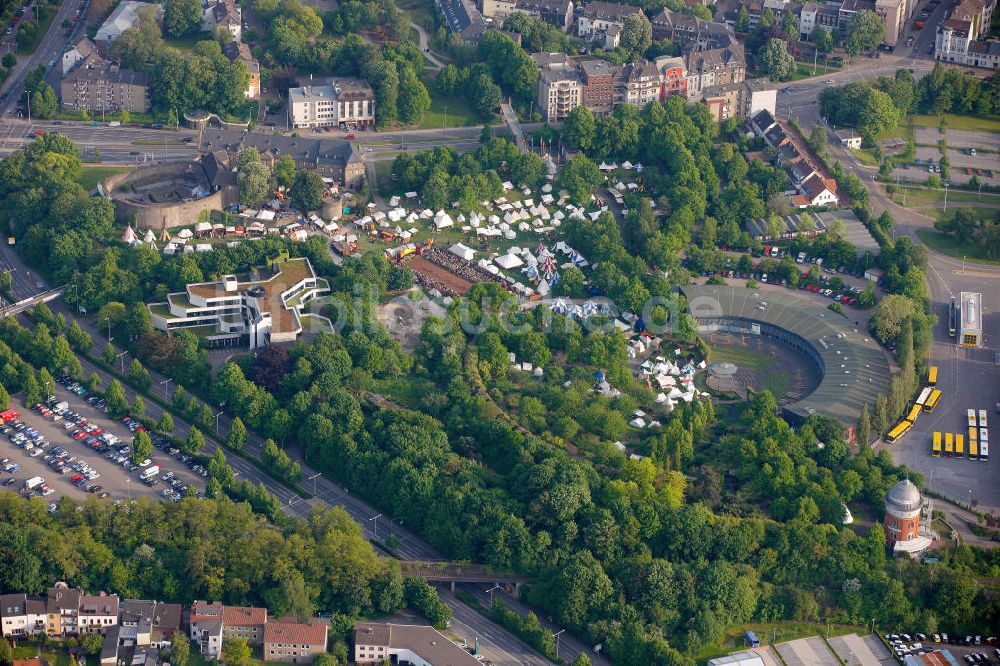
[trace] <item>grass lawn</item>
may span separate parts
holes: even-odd
[[[193,51],[195,45],[200,41],[212,41],[211,33],[203,32],[176,38],[172,37],[164,36],[164,44],[172,46],[183,52],[189,52]]]
[[[762,371],[774,365],[775,361],[771,356],[740,347],[716,346],[710,348],[709,358],[711,363],[720,362],[728,362],[758,372]]]
[[[38,12],[38,16],[40,20],[38,24],[38,29],[33,39],[18,43],[16,51],[16,56],[27,56],[33,54],[48,30],[58,10],[57,6],[40,5]],[[25,19],[35,18],[26,14]]]
[[[392,177],[392,169],[394,161],[390,160],[381,160],[375,162],[377,189],[380,196],[387,199],[395,192],[396,188],[395,183]]]
[[[959,259],[965,258],[968,262],[1000,265],[1000,260],[987,258],[982,245],[975,243],[960,243],[952,237],[940,232],[920,228],[916,233],[920,239],[929,247],[951,257]]]
[[[33,643],[27,642],[29,643],[23,643],[14,648],[13,649],[13,659],[30,659],[36,657],[38,653],[37,646]]]
[[[772,643],[772,637],[777,644],[801,638],[826,634],[827,628],[826,624],[786,621],[772,623],[740,625],[728,628],[720,642],[706,647],[695,655],[696,661],[702,664],[705,660],[727,654],[744,646],[744,633],[749,630],[754,630],[763,645]],[[842,625],[830,625],[829,636],[834,637],[856,632],[861,636],[869,634],[864,626]]]
[[[763,389],[771,392],[774,397],[778,399],[787,394],[790,388],[791,382],[791,378],[787,371],[779,371],[763,375],[761,379]]]
[[[84,166],[80,177],[77,182],[89,192],[95,190],[98,183],[109,176],[116,174],[124,173],[131,171],[131,167]]]
[[[815,74],[812,62],[807,63],[796,60],[796,66],[791,78],[792,82],[816,76],[822,76],[839,71],[839,68],[826,66],[818,63],[815,68]]]
[[[876,167],[880,164],[870,150],[866,149],[850,149],[850,151],[861,164]]]
[[[431,92],[431,106],[421,122],[410,129],[438,129],[446,127],[462,127],[483,125],[483,121],[475,110],[471,108],[466,100],[458,97],[443,97]]]
[[[905,189],[907,205],[930,204],[934,205],[943,204],[944,198],[944,189],[933,189],[912,187],[900,185],[895,194],[901,194]],[[948,189],[948,205],[967,203],[971,204],[980,203],[1000,204],[1000,195],[988,192],[981,193],[954,189]]]
[[[968,116],[949,114],[944,114],[947,121],[946,133],[948,129],[1000,133],[1000,117],[994,116]],[[939,117],[930,115],[915,115],[911,117],[913,125],[935,128],[939,128]]]

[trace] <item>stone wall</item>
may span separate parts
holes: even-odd
[[[116,211],[116,219],[121,222],[134,224],[137,228],[158,230],[168,228],[191,225],[197,222],[202,211],[222,210],[237,202],[238,193],[235,187],[225,187],[201,199],[156,204],[129,202],[121,188],[131,182],[140,181],[152,175],[166,176],[183,173],[188,166],[187,162],[175,162],[166,164],[140,168],[128,173],[110,175],[101,184],[102,193],[113,201]]]

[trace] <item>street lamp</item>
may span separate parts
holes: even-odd
[[[371,522],[373,522],[373,531],[374,539],[377,540],[377,519],[383,515],[380,513],[368,519]]]
[[[116,359],[120,359],[121,361],[121,373],[123,374],[125,373],[124,362],[124,357],[129,353],[126,351],[122,352],[116,356]]]
[[[215,417],[215,429],[217,436],[219,433],[219,428],[220,430],[219,421],[219,417],[225,412],[223,411],[218,412],[220,413],[215,414],[214,419]]]
[[[108,339],[109,345],[113,340],[113,339],[111,335],[111,329],[110,318],[105,316],[104,320],[106,321],[108,330]]]
[[[316,488],[316,479],[322,475],[318,472],[313,475],[307,478],[306,480],[311,480],[313,483],[313,493],[314,497],[317,493]]]
[[[944,184],[945,191],[943,207],[943,210],[947,210],[947,199],[949,186],[949,182]]]
[[[560,635],[567,630],[563,629],[553,635],[556,640],[556,646],[555,651],[557,661],[559,656],[559,651]]]
[[[490,605],[492,609],[494,598],[494,594],[493,596],[494,591],[501,589],[501,585],[498,583],[491,588],[487,591],[490,595]]]
[[[168,396],[168,384],[172,381],[169,377],[161,382],[160,381],[160,385],[164,387],[164,394],[165,400]]]
[[[31,95],[34,91],[30,90],[25,90],[27,103],[27,119],[30,126],[31,120],[30,103]]]

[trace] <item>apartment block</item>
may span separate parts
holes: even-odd
[[[15,639],[21,639],[47,632],[47,614],[45,600],[28,597],[24,593],[14,594],[0,595],[0,633],[5,637]]]
[[[86,111],[95,113],[124,111],[146,113],[150,109],[148,84],[149,74],[121,68],[118,64],[101,61],[88,62],[67,73],[60,83],[61,102],[64,109],[71,111]]]
[[[935,38],[935,59],[940,61],[988,69],[997,69],[1000,65],[1000,41],[994,40],[978,41],[989,28],[992,15],[996,4],[995,0],[961,0],[950,10],[946,19],[938,26]]]
[[[643,12],[640,8],[632,5],[612,3],[596,0],[586,4],[578,19],[577,37],[603,42],[604,48],[612,49],[618,46],[620,39],[620,33],[625,21],[628,17]]]
[[[482,0],[482,16],[493,19],[501,25],[506,17],[516,12],[540,19],[559,28],[563,31],[568,31],[572,24],[574,16],[574,3],[570,0]]]
[[[182,605],[150,600],[125,600],[120,603],[119,620],[119,638],[122,644],[140,646],[159,646],[169,642],[175,631],[180,631],[182,623],[183,610]]]
[[[79,612],[81,599],[83,595],[81,590],[69,588],[65,583],[58,583],[53,588],[49,589],[46,598],[46,631],[49,637],[62,638],[78,635],[79,631]]]
[[[685,56],[685,66],[687,82],[687,94],[689,101],[698,101],[701,97],[704,89],[717,85],[737,83],[744,81],[746,77],[746,61],[743,46],[733,39],[730,44],[722,48],[698,51],[689,51]]]
[[[327,85],[298,87],[289,89],[288,117],[290,125],[296,128],[327,127],[342,127],[349,128],[373,126],[375,122],[375,108],[374,93],[370,85],[364,80],[349,78],[335,79]]]
[[[706,104],[716,123],[720,123],[730,118],[750,119],[764,109],[773,115],[776,111],[777,90],[768,79],[761,78],[732,83],[710,86],[702,91],[702,101]]]
[[[317,655],[326,651],[329,623],[317,617],[315,621],[308,623],[277,621],[270,621],[264,626],[263,643],[263,657],[266,662],[281,662],[299,664],[311,664]]]

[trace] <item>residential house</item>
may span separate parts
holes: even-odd
[[[839,129],[834,131],[834,138],[840,146],[852,149],[860,149],[862,144],[862,138],[860,134],[853,130],[849,129]]]
[[[234,41],[222,46],[223,54],[233,61],[239,60],[246,65],[249,77],[247,90],[243,93],[247,99],[255,100],[259,98],[261,93],[261,85],[260,64],[253,56],[248,46],[242,42]]]
[[[654,101],[659,101],[661,97],[661,75],[656,63],[645,60],[625,64],[618,72],[614,79],[614,106],[629,104],[641,109],[648,103]]]
[[[684,59],[680,57],[662,56],[654,61],[661,75],[660,101],[664,102],[672,96],[678,96],[687,97],[687,80]]]
[[[1000,40],[990,40],[986,41],[977,41],[970,43],[965,65],[995,70],[1000,69]]]
[[[516,12],[540,19],[559,28],[563,31],[568,31],[572,24],[574,16],[574,3],[570,0],[482,0],[482,15],[487,18],[491,18],[500,23],[508,16]]]
[[[803,4],[799,10],[799,31],[801,40],[808,40],[817,26],[829,31],[840,27],[840,3],[831,1],[823,2],[815,2],[811,1]]]
[[[882,40],[885,45],[894,46],[899,42],[905,30],[909,14],[912,8],[909,9],[911,0],[876,0],[875,7],[875,12],[885,25],[886,30]]]
[[[79,613],[82,590],[69,588],[66,584],[60,582],[48,590],[46,600],[46,630],[49,637],[56,638],[65,638],[71,636],[76,636],[79,632]]]
[[[250,646],[258,646],[262,644],[264,627],[267,623],[267,608],[224,606],[223,615],[223,638],[245,638]],[[284,277],[284,285],[292,285],[282,292],[288,301],[296,301],[300,304],[312,298],[311,294],[319,295],[324,292],[324,280],[316,277],[307,258],[290,260],[281,264],[276,277]],[[287,271],[288,275],[283,275]]]
[[[771,128],[776,125],[776,121],[772,112],[766,109],[760,111],[752,116],[751,121],[751,126],[755,134],[760,137],[764,137]]]
[[[839,201],[837,194],[836,182],[832,179],[823,177],[818,174],[814,174],[798,186],[800,194],[792,195],[792,203],[795,207],[804,208],[815,206],[837,205]]]
[[[98,29],[94,37],[94,42],[102,56],[106,57],[110,55],[111,44],[115,41],[127,30],[137,25],[145,14],[150,16],[158,22],[162,22],[164,11],[162,5],[130,0],[122,0],[112,12],[108,18]]]
[[[353,660],[358,665],[408,662],[417,666],[480,666],[480,662],[474,657],[432,627],[426,626],[360,622],[355,625],[353,636],[354,649]]]
[[[118,660],[120,649],[122,646],[120,639],[122,627],[120,625],[110,627],[104,636],[100,653],[99,654],[99,659],[101,666],[118,666]]]
[[[486,21],[473,0],[435,0],[435,4],[444,16],[450,30],[466,41],[473,42],[481,38],[488,28]]]
[[[6,638],[22,639],[46,632],[47,624],[46,604],[44,600],[28,597],[24,593],[0,595],[0,634]]]
[[[79,604],[79,634],[95,633],[104,634],[110,627],[118,625],[119,615],[119,595],[109,595],[101,591],[98,595],[82,595]]]
[[[266,662],[280,662],[302,664],[311,664],[316,655],[326,651],[329,625],[327,621],[317,618],[315,622],[305,623],[278,621],[268,621],[264,628],[263,641],[263,657]]]
[[[73,47],[64,52],[61,59],[62,69],[63,76],[68,73],[80,63],[85,61],[88,57],[92,56],[100,58],[95,44],[90,40],[84,37]]]
[[[60,81],[60,95],[63,108],[70,111],[85,111],[99,113],[124,111],[146,113],[150,108],[149,85],[149,74],[122,68],[116,63],[88,59],[85,64],[74,69]]]
[[[198,649],[203,656],[210,659],[218,659],[221,654],[223,635],[223,608],[221,604],[207,604],[196,602],[192,605],[189,623],[191,644]]]
[[[291,342],[297,339],[309,322],[315,322],[329,329],[330,323],[325,317],[305,312],[305,305],[316,297],[329,292],[327,280],[316,277],[308,258],[297,258],[273,265],[274,272],[269,278],[240,281],[233,275],[224,276],[221,281],[189,284],[184,292],[169,293],[166,302],[149,304],[153,328],[167,332],[192,327],[214,326],[217,332],[210,338],[217,340],[240,340],[246,337],[251,350],[276,342]],[[266,609],[225,606],[200,602],[192,605],[192,640],[209,641],[218,632],[213,620],[222,619],[222,637],[245,637],[251,645],[260,645],[267,614]],[[195,626],[200,619],[206,619],[205,627],[195,636]],[[201,635],[204,631],[209,631],[207,639]]]
[[[760,78],[731,83],[725,83],[707,87],[702,92],[702,101],[706,104],[716,123],[720,123],[730,118],[750,119],[763,110],[773,114],[776,109],[777,88],[767,79]]]
[[[992,14],[995,10],[996,0],[961,0],[948,11],[946,19],[939,24],[935,37],[935,60],[988,69],[997,69],[1000,65],[1000,43],[995,40],[978,41],[988,30]]]
[[[682,48],[692,47],[698,50],[717,48],[727,45],[732,37],[732,32],[730,27],[724,24],[705,20],[691,14],[681,12],[677,12],[665,7],[662,11],[651,19],[653,40],[667,39]]]
[[[235,4],[234,0],[211,0],[203,4],[201,30],[205,32],[213,32],[220,27],[228,32],[236,42],[242,42],[242,16],[240,6]]]
[[[968,56],[969,47],[973,40],[973,28],[971,22],[957,19],[946,19],[938,26],[935,38],[935,51],[934,55],[936,60],[964,64]]]
[[[183,609],[182,605],[149,600],[125,600],[120,603],[119,622],[121,643],[125,645],[146,646],[160,646],[170,642],[173,634],[181,629]]]
[[[584,6],[584,10],[578,19],[578,37],[596,41],[602,41],[605,48],[611,49],[617,47],[620,33],[625,21],[628,17],[642,12],[641,8],[631,5],[606,2],[602,0],[595,0]]]

